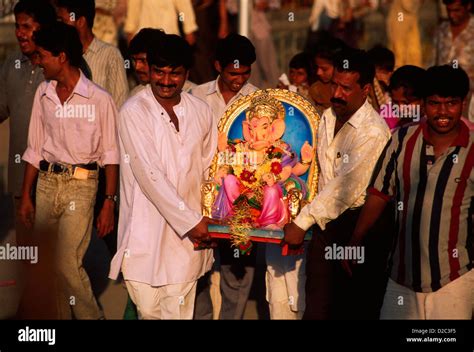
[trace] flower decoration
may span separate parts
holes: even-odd
[[[276,161],[274,161],[273,163],[272,161],[270,168],[271,166],[271,172],[276,175],[279,175],[282,171],[282,164],[280,162]]]

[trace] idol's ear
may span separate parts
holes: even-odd
[[[247,121],[245,119],[242,123],[243,136],[245,140],[245,141],[250,142],[252,141],[252,136],[250,130],[250,123]]]
[[[284,133],[286,128],[285,123],[283,119],[277,119],[275,120],[274,120],[271,126],[270,134],[270,138],[274,141],[281,139]]]

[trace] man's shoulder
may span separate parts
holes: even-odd
[[[36,90],[40,97],[45,93],[50,83],[50,81],[48,80],[44,80],[38,85],[37,90]]]
[[[248,95],[258,90],[259,90],[259,88],[248,82],[242,87],[241,91],[243,95]]]
[[[209,92],[212,86],[216,84],[215,82],[217,81],[213,80],[196,86],[192,88],[191,93],[193,95],[202,99],[205,99],[206,96]]]
[[[143,106],[148,104],[149,99],[147,90],[148,86],[147,86],[142,89],[134,94],[125,101],[120,110],[121,114],[123,112],[129,114],[142,114]]]
[[[400,127],[395,128],[392,133],[392,139],[393,141],[398,143],[400,142],[404,143],[408,140],[407,136],[409,137],[413,135],[416,131],[422,127],[420,123],[413,122],[413,123],[406,124]],[[418,138],[423,138],[421,132]]]
[[[187,102],[188,103],[194,105],[197,109],[202,110],[207,110],[211,111],[209,106],[200,96],[196,96],[192,94],[186,92],[182,92],[181,95]],[[197,114],[200,111],[196,111]]]
[[[18,70],[24,69],[28,66],[30,66],[28,61],[30,60],[18,49],[17,49],[12,52],[8,54],[3,62],[0,66],[0,67],[3,71],[18,72]]]
[[[101,100],[110,100],[114,101],[110,93],[102,87],[86,77],[84,77],[84,81],[85,80],[89,90],[93,93],[90,95]]]
[[[367,119],[365,123],[369,128],[370,129],[379,131],[384,134],[390,137],[390,130],[387,124],[383,118],[380,115],[373,107],[371,104],[367,104],[369,105],[366,105],[367,109],[366,115]]]
[[[118,48],[108,43],[102,41],[96,38],[95,37],[96,43],[95,41],[95,46],[97,53],[97,54],[111,56],[115,56],[121,58],[119,59],[123,59],[123,58]]]

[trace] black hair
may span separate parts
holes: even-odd
[[[423,98],[425,95],[426,75],[426,71],[422,68],[416,66],[410,65],[406,65],[397,69],[392,75],[390,79],[390,83],[388,89],[389,93],[398,88],[403,88],[407,90],[410,95],[417,98]]]
[[[191,46],[184,39],[177,35],[171,34],[165,34],[159,42],[158,44],[147,48],[147,60],[150,67],[154,65],[158,67],[164,67],[169,66],[175,68],[181,66],[188,70],[192,67],[193,61],[193,54]]]
[[[95,0],[56,0],[56,6],[60,8],[64,8],[70,13],[74,13],[76,21],[81,17],[85,17],[88,26],[91,30],[93,28],[95,15]]]
[[[377,45],[371,49],[367,53],[369,58],[376,68],[380,68],[391,72],[394,70],[395,62],[395,57],[392,51],[385,47],[380,45]]]
[[[305,69],[305,70],[307,74],[308,83],[312,84],[314,80],[314,72],[313,65],[310,54],[306,52],[301,52],[297,54],[290,60],[289,65],[289,67],[295,69],[301,69],[299,68]]]
[[[339,54],[343,51],[348,48],[346,44],[341,40],[334,37],[330,36],[328,37],[323,37],[322,40],[317,43],[313,49],[312,53],[314,58],[319,58],[324,59],[330,62],[334,65]]]
[[[40,27],[50,26],[56,22],[56,13],[54,8],[49,1],[45,0],[21,0],[14,6],[14,14],[17,15],[21,13],[27,14],[33,18],[35,22],[39,23]]]
[[[71,65],[75,67],[80,68],[82,64],[82,55],[83,47],[79,38],[79,36],[75,28],[64,23],[60,22],[57,22],[51,26],[44,28],[34,32],[33,39],[36,45],[50,52],[55,56],[58,56],[61,52],[65,53]]]
[[[225,38],[218,41],[216,49],[216,59],[219,63],[223,70],[228,64],[230,64],[237,60],[240,65],[247,66],[251,66],[256,60],[256,54],[254,46],[249,39],[243,36],[238,34],[232,33]]]
[[[465,7],[469,4],[471,3],[472,5],[472,0],[461,0],[461,4]],[[445,5],[449,5],[452,4],[458,0],[443,0],[443,4]]]
[[[369,59],[367,53],[363,50],[346,47],[345,49],[338,54],[335,64],[335,68],[340,72],[355,72],[359,73],[359,78],[357,82],[362,88],[367,84],[372,84],[375,74],[375,68],[373,64]]]
[[[466,73],[461,67],[455,68],[449,65],[443,65],[441,66],[434,66],[429,68],[426,73],[426,86],[425,97],[436,95],[443,97],[459,97],[463,100],[469,92],[470,86],[468,75]]]
[[[131,40],[129,46],[129,54],[132,55],[140,53],[146,53],[149,48],[155,45],[158,45],[160,40],[162,39],[165,34],[165,32],[159,29],[149,28],[142,28]]]

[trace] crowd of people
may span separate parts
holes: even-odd
[[[81,0],[19,0],[14,9],[16,32],[19,48],[7,58],[0,69],[0,122],[10,118],[9,189],[16,209],[15,224],[17,245],[39,246],[40,262],[24,264],[25,281],[16,318],[105,319],[104,313],[93,293],[83,260],[93,234],[105,239],[112,257],[109,278],[124,281],[130,299],[127,307],[140,319],[242,319],[254,278],[257,250],[238,257],[228,241],[215,242],[209,235],[209,226],[217,221],[201,214],[201,186],[219,144],[218,126],[226,111],[235,101],[262,88],[249,82],[259,61],[264,74],[274,70],[265,64],[267,52],[257,29],[250,39],[234,32],[227,12],[231,2],[220,1],[219,39],[212,51],[200,52],[195,35],[197,27],[191,1],[163,1],[129,0],[125,24],[130,68],[117,47],[117,32],[106,31],[110,44],[96,38],[95,21],[113,14],[104,10],[107,1]],[[282,257],[279,245],[266,244],[266,293],[271,319],[472,319],[474,308],[474,98],[474,21],[469,0],[442,0],[449,20],[440,25],[435,37],[436,63],[425,70],[418,58],[396,45],[389,47],[378,45],[367,51],[355,47],[350,31],[335,24],[312,35],[304,51],[295,55],[288,64],[288,74],[275,79],[272,86],[293,91],[310,101],[320,116],[315,157],[306,163],[317,162],[319,173],[318,193],[284,229],[283,243],[300,254]],[[364,248],[364,258],[327,258],[327,248]],[[392,23],[392,32],[411,37],[411,21]],[[192,67],[195,77],[207,77],[207,82],[192,83]],[[305,234],[311,228],[313,235],[309,243],[304,243]],[[134,86],[127,79],[127,69],[134,74]],[[316,1],[320,11],[327,2]],[[266,7],[257,1],[256,12]]]

